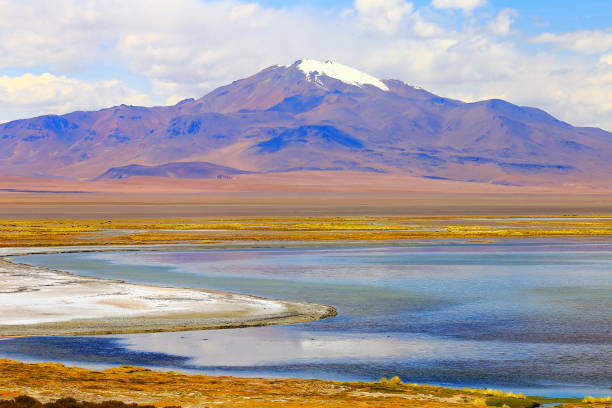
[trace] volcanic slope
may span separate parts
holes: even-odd
[[[467,103],[438,96],[397,80],[381,80],[339,63],[301,60],[287,66],[272,66],[252,76],[219,88],[199,99],[185,100],[173,106],[149,108],[123,105],[93,112],[75,112],[60,116],[50,115],[0,124],[0,174],[78,178],[96,178],[112,168],[134,165],[161,166],[169,163],[204,162],[250,172],[288,172],[301,170],[358,171],[407,174],[420,177],[518,185],[537,185],[571,183],[611,184],[612,176],[612,134],[601,129],[571,126],[536,108],[518,106],[498,99]]]

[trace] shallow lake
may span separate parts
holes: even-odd
[[[309,301],[337,306],[339,317],[303,324],[242,329],[104,336],[12,339],[0,341],[0,356],[31,361],[62,361],[90,367],[129,364],[221,375],[302,377],[347,380],[376,380],[383,376],[399,375],[404,381],[452,386],[490,387],[553,396],[611,395],[612,379],[612,242],[608,240],[577,239],[561,241],[539,240],[509,240],[491,244],[453,242],[385,247],[270,249],[216,249],[196,251],[91,253],[15,256],[16,261],[93,276],[153,284],[219,289],[284,299]]]

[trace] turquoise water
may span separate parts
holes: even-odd
[[[453,386],[489,387],[558,396],[612,395],[612,293],[612,242],[579,240],[556,242],[528,240],[485,244],[450,243],[393,247],[221,250],[34,255],[14,258],[18,261],[82,274],[144,283],[227,290],[284,299],[309,301],[337,306],[339,317],[304,324],[242,329],[107,336],[15,339],[0,341],[0,356],[36,361],[61,361],[96,367],[124,363],[219,374],[304,377],[350,380],[376,380],[382,376],[400,375],[405,381]]]

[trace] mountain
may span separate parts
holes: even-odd
[[[249,174],[247,172],[228,167],[206,162],[177,162],[156,166],[132,165],[111,168],[101,175],[96,178],[96,180],[109,179],[123,179],[135,176],[182,178],[192,178],[207,179],[211,178],[222,179],[231,179],[233,175],[244,174]]]
[[[173,106],[149,108],[123,105],[93,112],[75,112],[64,115],[49,115],[0,124],[0,174],[73,178],[117,177],[131,174],[142,167],[124,167],[134,165],[155,167],[151,174],[170,176],[171,171],[161,165],[194,162],[205,162],[250,172],[335,171],[354,171],[403,174],[429,178],[518,185],[586,183],[610,183],[612,178],[612,134],[601,129],[571,126],[536,108],[518,106],[499,99],[468,103],[439,96],[397,80],[381,80],[339,63],[302,60],[288,66],[272,66],[252,76],[221,87],[198,99],[188,99]]]

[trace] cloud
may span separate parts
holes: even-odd
[[[497,97],[519,104],[537,106],[573,124],[602,126],[612,130],[612,109],[609,96],[612,92],[612,54],[603,48],[610,30],[588,31],[597,34],[591,46],[569,40],[580,37],[591,38],[591,34],[542,34],[540,42],[553,45],[535,53],[511,24],[516,15],[509,9],[500,10],[491,20],[476,20],[463,24],[472,10],[486,3],[482,0],[435,0],[433,6],[461,8],[466,13],[450,13],[428,6],[418,7],[404,0],[358,0],[341,14],[336,10],[325,11],[301,6],[266,7],[254,1],[176,0],[170,2],[143,0],[120,1],[34,0],[0,0],[0,56],[0,67],[13,76],[0,77],[0,121],[52,112],[57,113],[80,109],[95,109],[122,103],[151,104],[162,100],[169,104],[188,97],[199,97],[219,86],[255,73],[270,65],[291,63],[299,58],[333,59],[383,78],[394,78],[418,85],[437,94],[464,100],[475,100]],[[104,76],[119,79],[104,81],[92,74],[78,76],[74,73],[99,65],[117,67],[117,75],[105,71]],[[147,79],[151,87],[146,96],[129,84],[130,76],[122,76],[126,71]],[[606,55],[596,58],[583,52],[568,54],[556,51],[570,46],[590,52],[596,50]],[[21,78],[26,72],[50,72],[44,81],[39,74]]]
[[[178,97],[198,97],[214,88],[274,64],[289,63],[304,57],[331,59],[339,55],[335,50],[341,43],[348,51],[353,44],[351,39],[344,35],[338,21],[294,9],[270,9],[232,1],[208,2],[178,0],[172,4],[165,2],[155,2],[152,10],[144,10],[137,28],[118,33],[116,49],[132,70],[150,78],[153,84],[153,92],[157,94],[169,94]]]
[[[79,68],[104,56],[105,52],[100,45],[113,41],[116,32],[122,30],[113,15],[102,11],[97,3],[93,1],[63,0],[52,2],[37,0],[26,2],[11,0],[0,0],[0,25],[1,29],[0,44],[0,68],[47,66],[60,70]],[[117,4],[118,0],[107,0],[109,10]]]
[[[564,49],[586,54],[595,54],[605,52],[612,49],[612,29],[605,30],[576,31],[562,34],[544,33],[531,39],[533,43],[550,44],[559,49]]]
[[[413,13],[410,17],[411,25],[412,23],[411,29],[414,34],[419,37],[425,38],[442,36],[444,34],[444,30],[438,25],[430,21],[428,21],[422,17],[421,13],[417,11]]]
[[[600,58],[600,62],[608,64],[608,65],[612,65],[612,54],[607,54],[609,55],[605,55]]]
[[[413,4],[402,0],[355,0],[354,7],[360,20],[367,26],[372,27],[387,34],[391,34],[395,33],[408,15],[412,12]]]
[[[78,110],[85,110],[98,109],[123,103],[140,105],[152,102],[148,97],[117,80],[99,81],[87,81],[44,73],[40,75],[26,74],[18,76],[0,76],[0,122],[11,119],[11,114],[17,111],[23,116],[35,116],[42,113],[51,113],[60,114]]]
[[[452,8],[461,9],[467,13],[471,12],[475,9],[480,7],[486,4],[487,0],[432,0],[432,6],[441,9],[454,9]]]
[[[489,31],[495,35],[502,36],[507,36],[510,32],[511,27],[515,19],[518,15],[517,11],[511,8],[505,8],[500,11],[495,19],[488,23],[488,27]]]

